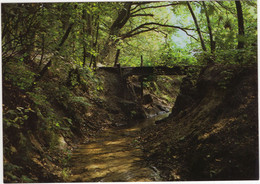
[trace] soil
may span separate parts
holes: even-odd
[[[111,127],[99,133],[84,144],[80,144],[75,150],[71,162],[71,174],[67,181],[72,182],[124,182],[129,181],[134,182],[157,181],[161,181],[158,170],[147,164],[143,158],[143,152],[140,146],[139,141],[140,137],[138,135],[141,129],[146,126],[153,126],[157,117],[144,120],[142,120],[130,125],[118,127]]]
[[[87,99],[90,104],[89,108],[83,112],[79,106],[73,106],[74,117],[80,120],[68,131],[58,131],[59,142],[58,149],[52,151],[48,151],[48,136],[39,131],[33,122],[40,121],[38,115],[33,112],[27,115],[31,118],[23,129],[4,129],[4,145],[9,151],[4,153],[5,177],[5,182],[32,182],[89,181],[153,181],[220,180],[251,180],[259,178],[258,171],[258,119],[257,88],[257,71],[255,66],[246,67],[222,65],[211,65],[202,70],[198,77],[190,76],[172,77],[158,83],[157,88],[163,92],[159,95],[155,92],[156,86],[151,86],[151,90],[144,89],[144,98],[140,100],[140,83],[137,77],[129,78],[126,85],[117,74],[101,71],[96,71],[104,88],[97,98],[89,91],[78,88],[74,89],[74,93]],[[30,109],[32,101],[26,92],[14,86],[7,81],[3,81],[3,110],[7,111],[20,106]],[[172,110],[172,112],[168,118],[157,122],[141,123],[144,119]],[[67,111],[60,107],[59,103],[53,102],[51,107],[56,110],[57,116],[62,117],[67,116]],[[24,137],[27,142],[26,146],[32,148],[25,153],[19,143]],[[166,98],[167,93],[172,97],[171,102]],[[66,169],[62,162],[60,158],[64,158]],[[72,160],[67,159],[72,152]],[[10,173],[7,166],[16,168],[10,168]]]
[[[160,121],[156,127],[149,127],[144,130],[141,135],[147,161],[156,166],[161,172],[161,176],[165,181],[192,180],[255,180],[259,178],[258,137],[258,120],[257,87],[257,71],[256,67],[250,67],[244,68],[229,66],[214,65],[209,67],[202,71],[196,85],[192,85],[189,79],[185,79],[182,85],[180,94],[177,99],[171,115],[165,121]]]

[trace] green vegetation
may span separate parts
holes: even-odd
[[[201,67],[211,64],[247,66],[257,64],[257,24],[256,1],[208,1],[202,2],[169,1],[165,2],[111,2],[61,3],[2,3],[2,62],[3,104],[4,178],[5,182],[49,182],[66,180],[70,174],[68,163],[71,157],[72,142],[90,134],[102,128],[101,123],[97,123],[96,117],[116,121],[115,117],[109,113],[107,117],[91,116],[101,109],[115,110],[103,101],[103,96],[109,94],[102,76],[96,74],[98,66],[114,66],[117,52],[119,66],[140,66],[141,55],[143,59],[143,66],[164,66],[173,67],[177,65],[185,66],[189,65]],[[184,76],[150,76],[145,78],[144,85],[145,90],[162,99],[165,103],[173,104],[179,92],[174,86],[180,86]],[[219,87],[225,90],[233,76],[229,71],[223,71],[224,80],[219,82]],[[188,75],[195,84],[201,68],[191,70]],[[130,117],[138,117],[139,110],[130,110]]]

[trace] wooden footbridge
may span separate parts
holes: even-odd
[[[121,90],[124,98],[127,96],[125,92],[125,90],[127,87],[127,78],[131,76],[135,75],[139,76],[140,84],[141,84],[141,88],[140,92],[141,100],[142,102],[143,96],[143,84],[144,78],[150,75],[185,75],[192,69],[199,69],[199,67],[197,66],[182,66],[178,65],[170,67],[162,66],[148,67],[150,66],[132,67],[122,67],[121,68],[119,64],[117,66],[111,67],[101,67],[97,68],[100,70],[104,70],[110,72],[119,74],[119,75],[121,79],[121,85],[122,89]]]
[[[118,73],[122,76],[120,77],[126,78],[133,75],[143,76],[154,75],[186,75],[188,70],[195,67],[196,66],[183,66],[178,65],[171,67],[161,66],[149,67],[151,66],[135,67],[119,67],[121,66],[113,67],[99,67],[100,70],[103,70],[114,73]]]

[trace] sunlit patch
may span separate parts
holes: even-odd
[[[232,123],[232,122],[236,121],[236,118],[231,118],[229,119],[224,119],[214,125],[212,130],[211,131],[204,134],[198,137],[198,140],[205,139],[206,139],[212,135],[213,134],[215,134],[221,131],[228,123]]]
[[[180,180],[181,179],[180,175],[177,174],[177,170],[176,169],[171,171],[171,175],[173,176],[174,180]]]
[[[150,120],[143,123],[138,123],[132,127],[127,128],[118,130],[112,129],[108,129],[103,132],[96,137],[91,139],[90,143],[81,145],[73,154],[74,163],[71,169],[74,172],[69,179],[71,181],[116,181],[132,181],[145,182],[150,181],[159,180],[160,177],[158,173],[151,169],[146,167],[146,164],[142,160],[143,152],[138,146],[136,133],[141,130],[142,126],[147,126],[152,123],[154,123],[154,119],[151,118]]]
[[[119,139],[121,140],[111,141],[105,141],[104,144],[109,145],[116,145],[128,142],[125,140],[127,139]]]

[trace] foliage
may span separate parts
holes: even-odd
[[[24,103],[11,108],[10,103],[3,111],[3,130],[9,134],[5,136],[4,148],[4,155],[11,158],[22,151],[21,158],[30,148],[28,134],[32,132],[45,138],[45,144],[54,154],[59,144],[58,138],[61,133],[70,136],[73,129],[85,121],[84,115],[91,107],[92,99],[99,99],[101,94],[104,90],[104,85],[102,81],[95,73],[97,63],[102,63],[108,66],[113,65],[115,58],[115,50],[120,49],[119,63],[123,66],[139,66],[143,55],[143,66],[154,66],[161,65],[170,67],[176,65],[206,65],[211,61],[223,64],[233,64],[246,65],[257,64],[257,22],[256,1],[241,1],[243,10],[245,32],[245,36],[238,35],[238,21],[235,3],[231,1],[205,1],[209,16],[216,48],[214,52],[210,52],[211,42],[208,31],[208,24],[202,2],[190,2],[198,21],[206,47],[207,51],[203,51],[200,45],[195,26],[186,3],[181,1],[168,2],[120,2],[48,3],[2,3],[2,55],[3,81],[17,87],[12,97],[22,91],[23,96],[30,101],[20,98]],[[160,95],[168,102],[174,101],[159,90],[159,85],[163,84],[165,88],[171,88],[172,83],[164,82],[172,80],[161,77],[156,78],[148,77],[144,83],[144,87]],[[21,169],[19,165],[8,163],[5,167],[5,174],[14,181],[25,182],[32,182],[30,177],[24,175],[16,176],[13,171],[17,172]],[[218,85],[224,89],[231,76],[226,72],[226,78]],[[66,167],[61,174],[66,178],[70,172]],[[246,45],[243,49],[238,49],[237,42],[242,42]],[[190,75],[196,78],[198,71],[190,71]],[[131,116],[135,116],[137,112],[131,110]],[[65,167],[69,156],[63,160]],[[111,57],[105,57],[109,52]],[[124,11],[129,7],[129,12]],[[126,16],[120,16],[125,12]],[[13,142],[9,141],[11,136]]]
[[[118,16],[128,3],[118,2],[105,3],[107,2],[93,3],[29,3],[3,4],[2,20],[3,34],[3,63],[9,62],[11,58],[21,55],[20,60],[28,62],[32,60],[41,64],[48,60],[49,56],[55,53],[69,24],[73,23],[73,27],[71,33],[62,48],[58,50],[59,56],[63,58],[63,63],[73,62],[79,66],[86,66],[87,63],[91,65],[102,58],[102,51],[106,51],[117,48],[121,50],[120,61],[121,65],[136,66],[140,65],[140,56],[143,55],[145,66],[151,66],[159,64],[171,65],[172,62],[189,64],[197,62],[192,53],[202,52],[198,41],[191,16],[185,2],[176,2],[169,5],[165,2],[137,3],[130,3],[130,16],[126,19],[124,24],[117,28],[117,34],[111,34],[111,30],[115,28],[116,21],[120,19]],[[249,54],[255,55],[255,49],[251,49],[252,45],[256,45],[256,1],[243,1],[242,5],[245,22],[245,37],[237,36],[238,29],[235,3],[231,1],[227,1],[217,2],[213,1],[205,3],[208,12],[216,47],[216,57],[218,62],[218,55],[225,51],[233,53],[232,55],[239,56],[241,52],[245,55]],[[210,42],[208,34],[208,27],[205,15],[205,10],[201,2],[190,2],[198,21],[206,44],[207,51],[210,47]],[[243,40],[246,44],[245,51],[233,52],[236,48],[237,40]],[[108,64],[112,64],[115,56],[111,56]],[[111,42],[109,44],[108,36]]]
[[[30,112],[34,112],[35,111],[30,108],[31,107],[27,108],[21,107],[16,107],[16,109],[14,110],[11,109],[4,113],[5,117],[3,120],[6,127],[11,127],[15,128],[20,129],[23,127],[24,123],[28,118],[28,115],[26,113]]]
[[[15,61],[7,63],[3,69],[3,73],[5,81],[6,80],[11,80],[15,86],[19,87],[20,89],[24,90],[28,89],[31,85],[34,79],[35,73],[30,70],[29,69],[21,60],[19,61]]]

